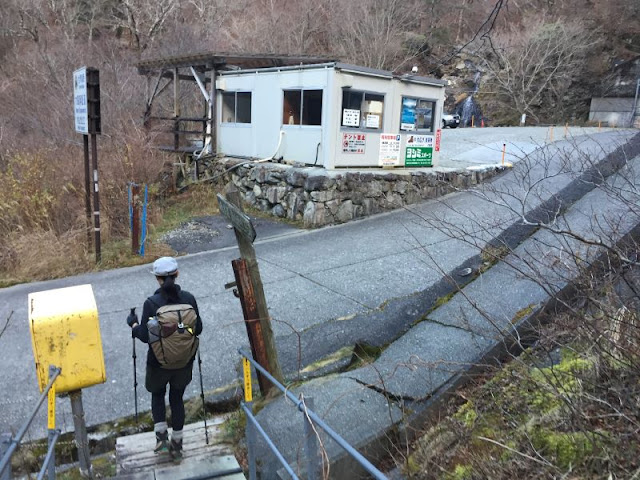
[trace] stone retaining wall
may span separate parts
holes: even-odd
[[[465,189],[482,182],[503,171],[504,167],[494,166],[473,170],[437,171],[432,170],[416,171],[388,171],[382,170],[368,171],[326,170],[322,168],[294,166],[276,163],[246,163],[241,160],[225,158],[219,160],[212,174],[220,173],[237,166],[223,175],[224,181],[233,183],[239,190],[248,205],[278,217],[304,221],[304,226],[313,227],[346,222],[355,218],[396,209],[428,199],[439,197],[458,189]]]

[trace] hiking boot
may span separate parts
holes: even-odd
[[[156,446],[154,449],[154,453],[161,453],[169,451],[169,436],[167,431],[163,432],[155,432],[156,438],[156,442],[157,440]]]
[[[176,440],[172,438],[169,445],[169,450],[172,457],[174,461],[178,462],[182,460],[183,456],[182,439]]]

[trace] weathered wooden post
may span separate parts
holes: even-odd
[[[283,376],[279,362],[265,296],[253,245],[256,234],[250,219],[242,210],[239,192],[234,188],[227,190],[226,198],[219,194],[217,196],[221,214],[227,218],[233,226],[242,260],[246,263],[246,268],[250,282],[246,282],[241,274],[236,279],[243,304],[243,311],[248,330],[254,328],[253,324],[259,322],[262,341],[252,342],[252,351],[255,359],[277,380],[283,383]],[[272,386],[270,382],[264,381],[264,390],[262,384],[260,385],[262,394],[266,396]],[[237,262],[238,271],[242,272],[242,264]],[[264,356],[261,361],[263,353],[259,351],[264,348]],[[250,295],[253,289],[253,296]]]
[[[232,261],[236,284],[245,320],[245,324],[251,348],[253,358],[261,365],[266,367],[269,363],[267,358],[259,315],[257,310],[257,306],[255,294],[251,280],[247,263],[244,259],[240,258]],[[269,382],[257,371],[257,376],[260,389],[263,394],[268,391],[271,386]]]

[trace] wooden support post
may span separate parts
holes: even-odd
[[[268,363],[265,367],[274,378],[283,384],[283,374],[279,363],[268,309],[255,253],[252,242],[254,238],[248,239],[234,224],[234,230],[241,256],[246,262],[254,292],[256,306],[257,316],[260,320],[265,349]],[[237,189],[231,187],[226,194],[226,199],[238,209],[242,212],[240,195]]]
[[[92,244],[91,223],[92,225],[91,195],[91,172],[89,150],[89,135],[83,135],[84,156],[85,178],[85,209],[86,213],[87,245],[89,251],[91,250]]]
[[[140,186],[132,183],[131,187],[132,217],[132,254],[137,255],[140,251],[140,203],[139,199],[140,191]]]
[[[101,262],[101,232],[100,213],[99,192],[98,169],[97,140],[97,136],[94,132],[91,136],[91,147],[93,167],[93,205],[94,227],[95,249],[95,255],[96,263]]]
[[[256,299],[247,264],[243,258],[231,261],[234,272],[237,287],[245,321],[245,323],[253,357],[261,366],[268,369],[269,362],[266,353],[260,320],[257,309]],[[258,381],[262,395],[267,396],[273,385],[269,382],[257,371]]]
[[[69,394],[71,405],[75,434],[75,440],[77,448],[80,473],[83,478],[93,478],[88,439],[82,401],[82,390],[75,390]]]
[[[175,119],[174,122],[174,150],[177,151],[179,147],[180,141],[179,135],[180,123],[178,119],[180,115],[179,100],[179,69],[175,67],[173,72],[174,94],[174,115]]]
[[[209,106],[208,123],[211,146],[211,152],[214,156],[217,152],[216,117],[216,82],[217,74],[215,67],[211,71],[210,99]]]

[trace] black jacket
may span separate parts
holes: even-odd
[[[197,315],[195,335],[200,335],[203,327],[195,297],[190,293],[181,289],[179,285],[175,285],[178,292],[178,302],[169,302],[167,298],[161,293],[161,289],[156,290],[153,296],[147,298],[143,306],[142,317],[139,325],[133,328],[133,335],[145,343],[149,343],[149,333],[147,327],[147,322],[154,316],[160,307],[170,304],[188,304],[192,306]],[[147,356],[147,364],[156,367],[161,367],[152,349],[149,345]]]

